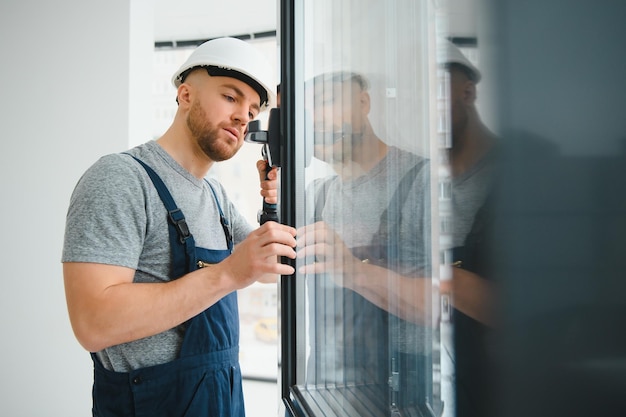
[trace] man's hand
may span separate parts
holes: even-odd
[[[246,287],[259,279],[264,280],[266,274],[281,275],[290,275],[294,273],[294,267],[278,262],[278,257],[284,256],[295,260],[296,254],[294,248],[296,244],[296,230],[292,227],[273,222],[267,222],[249,234],[247,238],[236,246],[233,254],[220,263],[219,267],[225,269],[236,290]]]
[[[336,232],[324,222],[317,222],[298,229],[298,236],[297,243],[299,249],[297,253],[298,258],[305,259],[306,264],[299,268],[299,272],[306,274],[330,273],[338,285],[351,287],[352,280],[362,272],[364,266],[360,260],[354,256],[350,250]]]
[[[322,221],[298,229],[297,241],[299,249],[297,253],[298,258],[304,258],[306,263],[299,268],[299,272],[308,274],[323,273],[328,273],[336,285],[355,291],[374,304],[405,320],[421,324],[431,323],[430,306],[423,302],[431,291],[431,279],[415,276],[403,276],[393,271],[371,263],[364,262],[354,256],[335,231]]]
[[[259,173],[261,191],[260,193],[266,203],[271,204],[276,204],[278,201],[278,167],[273,167],[268,173],[267,170],[268,163],[264,160],[259,160],[256,165]]]

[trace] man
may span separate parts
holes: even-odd
[[[81,345],[91,353],[94,363],[93,416],[244,416],[240,371],[238,361],[238,320],[236,291],[264,278],[294,272],[292,267],[278,263],[277,256],[294,257],[295,232],[293,228],[270,222],[254,230],[237,211],[218,182],[204,179],[214,162],[231,158],[242,146],[248,122],[275,101],[271,68],[256,49],[243,41],[231,38],[219,38],[200,45],[174,75],[172,80],[177,89],[178,108],[172,124],[162,137],[123,153],[105,156],[88,169],[76,186],[68,211],[63,257],[67,304],[73,329]],[[269,181],[263,181],[261,193],[268,202],[276,202],[276,172],[271,172]],[[257,166],[261,180],[265,180],[265,164],[260,160]]]
[[[452,194],[451,203],[453,226],[450,248],[452,263],[452,280],[442,282],[441,292],[450,294],[454,309],[454,351],[456,390],[456,408],[458,417],[495,415],[494,372],[493,358],[489,351],[490,327],[496,323],[494,311],[496,300],[496,291],[492,273],[490,254],[492,213],[497,163],[500,151],[497,138],[482,122],[475,105],[477,96],[476,87],[481,78],[481,73],[452,42],[446,41],[440,50],[445,53],[444,62],[449,72],[452,145],[448,152]]]
[[[387,311],[390,304],[388,278],[389,272],[402,274],[409,280],[429,281],[418,277],[429,276],[429,171],[426,159],[386,144],[375,132],[369,120],[370,105],[369,82],[361,74],[349,72],[335,72],[318,76],[312,82],[309,91],[313,96],[314,155],[331,166],[337,174],[314,181],[309,189],[309,201],[315,200],[314,221],[298,232],[299,256],[308,257],[310,262],[300,268],[302,273],[321,274],[308,282],[313,317],[320,322],[333,324],[311,326],[315,331],[311,336],[313,358],[308,373],[311,383],[331,383],[337,386],[369,386],[377,394],[369,399],[374,400],[383,411],[392,405],[400,408],[425,406],[424,399],[431,396],[431,385],[417,379],[430,372],[431,328],[423,324],[430,317],[421,302],[417,308],[414,297],[406,310]],[[398,369],[400,377],[398,390],[389,395],[389,379]],[[415,297],[425,297],[423,292]]]
[[[461,248],[471,230],[478,212],[485,203],[493,185],[493,171],[495,167],[497,138],[482,122],[475,105],[477,96],[476,87],[481,78],[480,72],[462,53],[453,43],[446,41],[445,47],[446,57],[446,66],[449,72],[452,145],[447,153],[451,177],[453,230],[451,248]],[[489,312],[491,303],[485,303],[485,299],[491,298],[491,292],[486,281],[470,276],[463,267],[463,260],[459,259],[462,253],[452,254],[456,266],[461,268],[453,270],[455,287],[455,306],[481,322],[488,324],[494,319]],[[480,302],[472,298],[481,292]]]
[[[477,97],[476,85],[481,78],[480,72],[462,53],[455,45],[448,41],[443,41],[439,59],[449,72],[452,145],[448,152],[448,159],[452,180],[452,215],[454,227],[451,248],[460,249],[471,231],[476,216],[479,212],[484,213],[488,207],[484,206],[493,187],[494,169],[496,168],[497,138],[482,122],[475,105]],[[447,293],[452,291],[452,282],[454,282],[454,298],[455,306],[480,322],[488,324],[493,320],[491,313],[493,293],[492,284],[462,268],[457,268],[452,271],[456,279],[443,283],[442,290]],[[362,165],[341,161],[333,164],[333,159],[348,154],[345,141],[334,142],[333,147],[322,148],[316,140],[316,155],[322,159],[330,160],[333,167],[349,176]],[[386,152],[377,150],[380,145],[384,150],[387,146],[378,139],[373,146],[368,147],[364,145],[365,151],[357,149],[355,155],[359,153]],[[399,301],[408,308],[416,303],[412,297],[402,297]],[[302,270],[311,271],[329,267],[327,263],[323,264],[317,263]],[[457,258],[462,254],[455,251],[453,263],[457,266],[463,266],[463,261]],[[409,294],[404,291],[397,291],[399,296]],[[341,246],[333,251],[341,254]],[[419,282],[411,280],[407,282],[412,285]],[[339,256],[345,263],[346,256]],[[327,116],[326,120],[332,120],[333,116]],[[310,242],[316,240],[310,234]],[[347,283],[356,284],[353,280]],[[369,160],[377,161],[375,157]]]

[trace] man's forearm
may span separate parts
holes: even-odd
[[[73,329],[79,342],[88,350],[94,352],[115,345],[154,335],[179,325],[212,305],[233,290],[223,285],[218,270],[209,271],[210,268],[205,268],[186,275],[176,280],[165,283],[147,283],[117,282],[98,288],[86,288],[93,284],[86,281],[99,279],[99,274],[116,273],[119,267],[99,265],[95,274],[89,264],[66,264],[66,289],[69,311]]]
[[[365,264],[356,269],[352,277],[347,280],[346,286],[358,293],[377,306],[405,320],[419,324],[430,325],[430,305],[427,309],[426,296],[430,296],[431,280],[426,278],[404,276],[384,268],[369,264]]]
[[[494,322],[493,312],[494,306],[494,291],[492,283],[476,274],[460,268],[453,268],[453,292],[452,303],[456,309],[484,324],[491,326]]]

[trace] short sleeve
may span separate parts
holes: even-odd
[[[136,269],[142,249],[147,226],[145,184],[145,179],[138,170],[139,166],[130,159],[120,155],[110,155],[102,158],[89,168],[78,182],[71,197],[67,213],[62,262],[89,262],[116,265]]]

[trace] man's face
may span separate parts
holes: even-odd
[[[363,135],[364,119],[367,115],[361,104],[361,94],[364,93],[356,83],[349,80],[347,81],[332,81],[316,84],[314,88],[314,108],[313,113],[314,135],[314,156],[328,163],[343,161],[351,155],[353,148]]]
[[[228,77],[211,77],[204,71],[197,71],[189,75],[189,82],[194,87],[186,122],[192,137],[208,158],[214,161],[223,161],[233,157],[243,144],[248,122],[256,117],[260,110],[260,96],[254,89],[242,81]]]
[[[463,71],[453,67],[450,70],[450,108],[452,124],[452,132],[453,136],[463,131],[467,125],[469,116],[469,108],[473,105],[475,98],[475,85]]]

